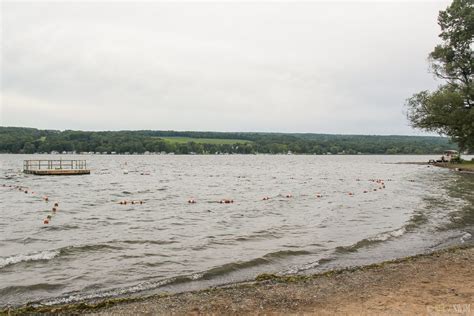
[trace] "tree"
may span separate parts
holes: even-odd
[[[429,56],[430,67],[433,74],[445,82],[435,91],[421,91],[407,100],[407,117],[413,127],[449,136],[459,145],[460,150],[474,150],[474,88],[473,77],[474,73],[473,50],[474,26],[474,2],[470,0],[454,0],[450,6],[444,11],[440,11],[438,18],[438,23],[441,28],[440,36],[442,43],[436,46]]]
[[[36,152],[36,146],[32,143],[30,142],[26,142],[23,147],[23,152],[29,154],[31,154]]]

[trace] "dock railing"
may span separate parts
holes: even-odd
[[[87,164],[86,160],[24,160],[23,167],[24,171],[41,170],[87,170]]]

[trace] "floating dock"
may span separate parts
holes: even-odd
[[[83,175],[90,174],[90,170],[87,168],[87,164],[86,160],[24,160],[23,168],[23,172],[27,174],[42,175]]]

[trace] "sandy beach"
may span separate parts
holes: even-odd
[[[99,315],[174,314],[210,315],[229,314],[237,315],[248,314],[312,314],[321,315],[346,314],[423,315],[474,315],[474,247],[464,247],[450,249],[372,265],[328,272],[309,276],[290,276],[260,275],[255,281],[224,287],[172,295],[160,295],[136,299],[118,299],[99,302],[36,308],[28,307],[9,311],[4,309],[3,313],[75,313]]]

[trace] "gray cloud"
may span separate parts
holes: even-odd
[[[413,134],[403,114],[404,100],[418,90],[435,87],[436,83],[427,71],[426,57],[438,41],[437,13],[448,5],[447,1],[433,2],[372,2],[256,3],[118,3],[114,2],[92,3],[23,3],[3,2],[1,10],[2,22],[2,45],[1,124],[44,128],[100,130],[133,129],[312,132],[380,134]]]

